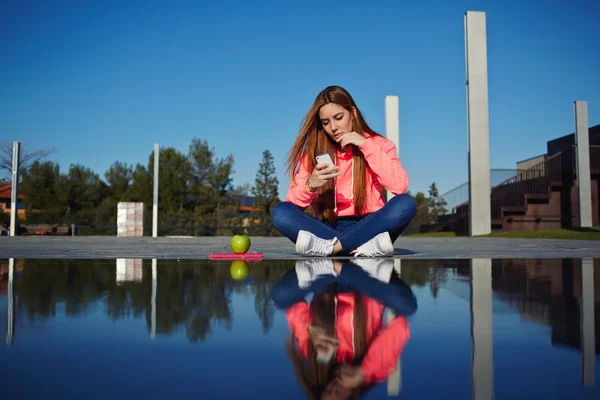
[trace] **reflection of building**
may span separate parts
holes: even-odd
[[[514,310],[524,319],[550,326],[552,330],[552,344],[580,349],[581,341],[581,310],[582,292],[581,259],[499,259],[492,262],[492,272],[493,306],[495,312]],[[593,261],[594,282],[595,352],[600,355],[600,259]],[[468,267],[457,266],[457,278],[444,286],[464,298],[468,293]]]
[[[142,259],[117,259],[116,264],[116,280],[117,284],[128,282],[141,282],[143,275],[142,263]]]

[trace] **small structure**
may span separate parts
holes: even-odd
[[[119,202],[117,208],[117,237],[130,237],[143,236],[143,202]]]

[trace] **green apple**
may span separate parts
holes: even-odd
[[[249,237],[245,235],[235,235],[231,240],[230,245],[233,252],[239,254],[243,254],[247,252],[250,247],[251,243]]]
[[[248,264],[245,260],[235,260],[237,261],[233,261],[230,267],[230,271],[231,275],[234,280],[242,280],[246,278],[249,274],[250,270],[250,268]]]

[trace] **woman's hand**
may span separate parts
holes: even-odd
[[[352,144],[358,147],[362,145],[366,139],[364,136],[356,132],[350,132],[338,137],[337,141],[343,149],[344,148],[349,144]]]
[[[330,166],[324,163],[321,163],[316,165],[310,178],[310,182],[315,189],[318,189],[327,183],[327,181],[341,175],[341,172],[338,171],[336,166]]]
[[[317,362],[326,363],[330,361],[335,351],[339,344],[339,340],[334,337],[330,336],[326,333],[324,329],[316,325],[311,324],[308,328],[309,335],[315,349],[317,356]]]
[[[337,371],[337,379],[340,384],[345,387],[350,389],[354,389],[358,387],[363,384],[365,379],[364,374],[360,366],[354,366],[343,363]]]

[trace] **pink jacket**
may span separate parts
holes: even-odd
[[[364,210],[365,214],[375,212],[384,206],[386,200],[382,192],[384,188],[395,195],[405,193],[409,182],[407,174],[397,156],[397,152],[393,143],[381,136],[372,136],[366,132],[362,133],[367,139],[359,148],[368,164],[369,173],[367,177]],[[335,216],[354,216],[358,214],[354,209],[353,192],[353,153],[352,146],[348,146],[348,150],[344,152],[336,150],[334,162],[342,174],[336,178],[335,195]],[[306,155],[304,156],[295,175],[295,184],[292,180],[285,200],[305,209],[311,204],[316,213],[316,205],[314,201],[317,192],[311,193],[306,186],[305,182],[312,172],[307,169]]]
[[[360,365],[365,377],[365,384],[378,383],[384,380],[395,371],[397,362],[410,336],[409,324],[406,317],[400,316],[393,319],[383,328],[382,323],[384,306],[370,298],[364,297],[366,309],[366,329],[367,351]],[[354,357],[353,346],[353,324],[354,294],[343,293],[338,295],[336,326],[336,336],[340,341],[337,353],[337,362],[344,362],[351,363]],[[310,337],[307,328],[311,321],[309,306],[305,300],[294,305],[286,310],[286,317],[291,330],[298,344],[302,356],[307,357],[308,344]]]

